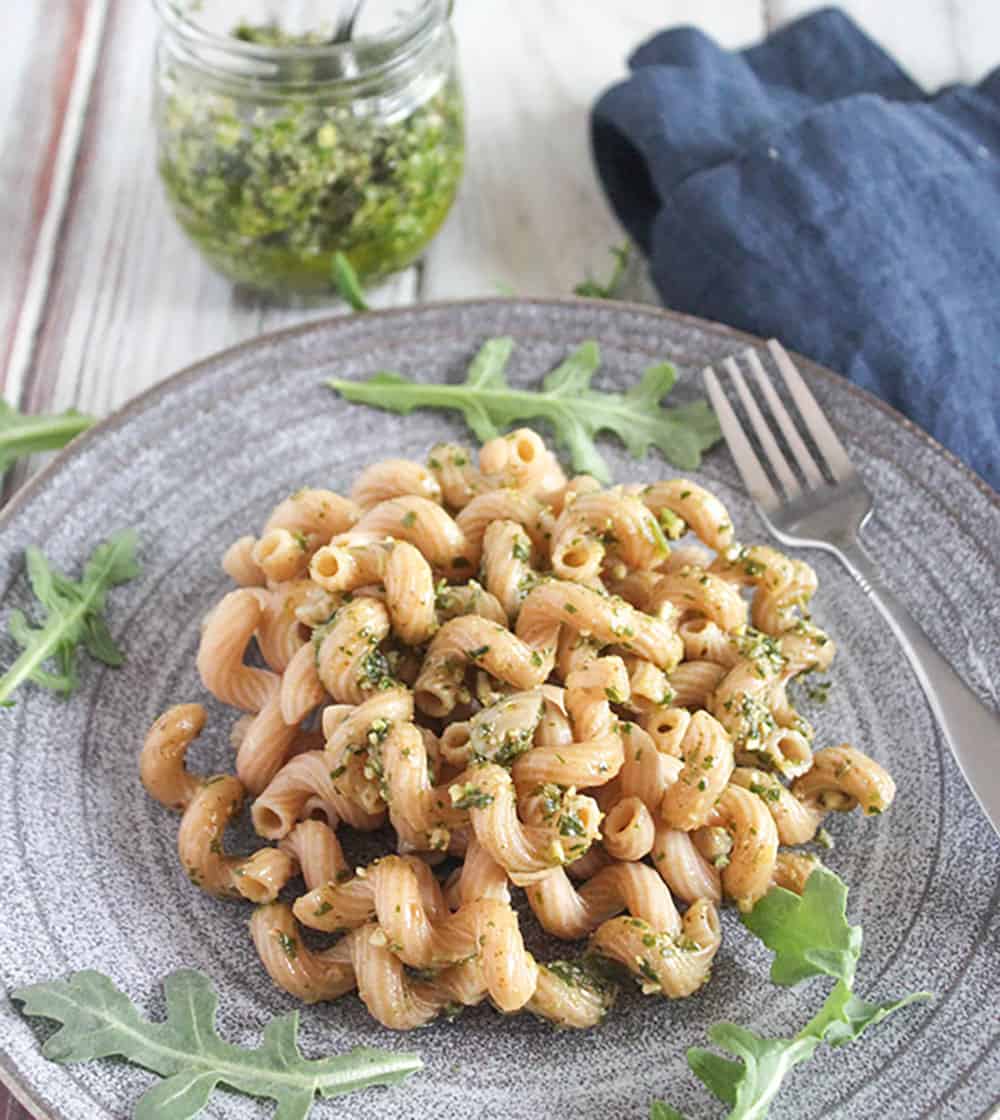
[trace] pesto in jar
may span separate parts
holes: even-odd
[[[456,77],[447,74],[431,97],[399,116],[382,117],[367,104],[321,97],[315,88],[289,86],[259,94],[206,82],[180,67],[161,78],[159,94],[160,171],[171,204],[181,224],[212,265],[237,283],[280,294],[331,292],[333,253],[344,252],[361,281],[373,281],[410,264],[436,233],[451,207],[462,173],[464,151],[462,98]],[[295,40],[274,26],[235,28],[233,38],[269,46],[315,45],[315,39]]]

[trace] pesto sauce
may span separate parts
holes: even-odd
[[[452,205],[461,176],[464,157],[462,96],[456,79],[448,79],[433,96],[401,118],[390,121],[357,111],[358,104],[324,102],[309,90],[292,89],[255,98],[250,89],[236,96],[179,69],[162,82],[160,113],[160,171],[170,202],[183,228],[213,266],[237,283],[276,293],[331,293],[334,253],[343,251],[360,280],[370,282],[402,268],[414,260],[438,230]],[[270,46],[293,46],[297,40],[270,26],[235,28],[235,38]]]

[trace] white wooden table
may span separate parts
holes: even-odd
[[[101,415],[195,359],[259,333],[330,312],[281,310],[238,296],[203,264],[169,216],[157,182],[150,105],[152,56],[157,23],[149,0],[18,0],[4,4],[4,64],[0,69],[0,217],[3,251],[0,272],[0,354],[5,398],[30,412],[75,407]],[[458,0],[455,11],[468,103],[468,164],[461,195],[445,228],[423,261],[374,293],[374,305],[491,294],[506,285],[525,295],[565,295],[588,271],[605,272],[608,246],[623,238],[597,184],[588,149],[587,111],[601,90],[625,73],[624,57],[641,39],[666,26],[693,22],[728,46],[742,46],[819,4],[798,0]],[[843,6],[929,89],[954,80],[975,80],[1000,62],[1000,0],[851,0]],[[28,1115],[0,1092],[0,1120],[19,1120]]]

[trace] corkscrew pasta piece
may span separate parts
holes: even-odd
[[[802,621],[798,614],[808,603],[817,588],[815,572],[808,564],[790,557],[768,546],[743,546],[731,544],[723,549],[710,568],[722,578],[739,586],[749,586],[754,588],[751,614],[754,626],[759,630],[772,635],[779,635],[795,627]]]
[[[262,656],[270,669],[278,673],[283,673],[294,656],[308,640],[308,628],[300,621],[299,609],[310,600],[315,585],[309,579],[295,579],[274,586],[264,597],[262,613],[256,631],[256,640]]]
[[[681,921],[667,887],[649,866],[637,862],[614,862],[599,871],[578,889],[562,868],[529,887],[526,893],[530,905],[544,930],[555,936],[569,940],[579,939],[593,932],[607,920],[625,910],[634,915],[642,913],[655,928],[673,933],[680,932]]]
[[[245,792],[237,777],[219,775],[204,781],[184,810],[178,835],[178,852],[181,864],[193,883],[209,893],[223,896],[244,897],[254,902],[268,902],[274,899],[293,873],[295,865],[291,855],[276,848],[262,848],[247,857],[229,856],[223,850],[224,832],[230,821],[242,811]]]
[[[489,441],[479,451],[479,465],[481,472],[501,487],[511,487],[545,500],[564,489],[567,480],[559,465],[537,433],[527,428],[520,428],[506,435]]]
[[[722,900],[721,878],[718,867],[704,856],[698,848],[691,833],[660,824],[656,829],[652,850],[653,866],[675,896],[686,902],[693,902],[703,897],[717,904]]]
[[[620,799],[608,812],[602,824],[603,845],[608,854],[616,860],[638,861],[651,852],[654,844],[656,826],[652,815],[642,800],[634,795]]]
[[[283,721],[290,726],[298,725],[327,698],[327,692],[318,674],[316,651],[312,643],[307,643],[297,651],[282,674],[280,685],[280,708]]]
[[[474,464],[471,451],[466,447],[454,444],[440,443],[431,448],[427,462],[428,469],[432,472],[440,488],[444,504],[453,511],[461,510],[478,494],[492,486]]]
[[[491,524],[497,521],[510,521],[522,526],[540,556],[548,556],[551,537],[555,522],[551,509],[532,495],[515,490],[491,490],[474,498],[457,514],[456,523],[468,544],[469,552],[478,559],[482,552],[486,531]]]
[[[539,964],[535,992],[524,1008],[562,1028],[589,1029],[600,1024],[612,1006],[618,989],[594,969],[578,962],[562,960]]]
[[[332,491],[318,488],[303,488],[282,501],[272,511],[264,528],[264,534],[276,529],[283,529],[306,538],[302,551],[308,556],[318,547],[353,526],[359,517],[360,511],[354,502]]]
[[[450,881],[445,894],[451,909],[457,909],[463,904],[486,898],[491,898],[510,903],[507,873],[479,843],[474,833],[469,838],[464,859]]]
[[[324,546],[315,553],[310,564],[310,575],[315,582],[329,591],[348,592],[373,584],[383,585],[385,592],[385,602],[393,631],[405,644],[418,645],[429,639],[437,626],[435,607],[435,581],[430,565],[419,550],[405,541],[395,541],[391,539],[358,545],[336,544]]]
[[[693,615],[705,618],[714,623],[724,632],[731,632],[745,626],[748,614],[747,605],[739,593],[738,588],[707,569],[691,566],[663,575],[653,588],[649,596],[647,609],[658,616],[667,602],[672,605],[681,619]]]
[[[383,797],[388,803],[390,820],[400,840],[417,850],[444,850],[449,846],[451,831],[465,823],[465,815],[450,794],[451,785],[433,786],[425,739],[420,729],[411,723],[395,723],[383,740],[368,750],[370,763],[382,782]]]
[[[778,847],[777,828],[766,804],[760,798],[739,786],[730,783],[723,792],[708,821],[708,825],[724,827],[733,840],[727,863],[722,870],[722,883],[725,896],[734,899],[741,910],[749,910],[759,898],[765,894],[771,883]]]
[[[691,660],[680,663],[668,676],[668,682],[673,692],[673,705],[677,707],[690,708],[706,708],[712,710],[717,689],[726,676],[728,671],[726,667],[710,660]]]
[[[601,813],[594,799],[553,785],[541,787],[533,797],[518,800],[510,774],[497,764],[486,763],[468,770],[469,781],[451,786],[452,803],[458,808],[467,808],[471,824],[478,842],[507,873],[514,884],[521,885],[536,881],[583,854],[598,836]],[[518,816],[519,803],[525,813],[525,821]]]
[[[665,794],[676,782],[684,764],[680,759],[659,749],[653,738],[639,726],[632,724],[622,724],[625,759],[618,781],[618,797],[636,797],[641,800],[655,821],[660,819],[660,808]]]
[[[812,854],[786,851],[779,851],[776,861],[773,877],[773,885],[800,895],[804,892],[809,877],[815,869],[821,865],[819,859]]]
[[[341,820],[359,830],[370,831],[381,827],[385,819],[385,812],[369,813],[341,793],[325,750],[316,750],[300,754],[289,760],[277,773],[255,801],[252,810],[253,823],[258,834],[269,839],[280,839],[288,834],[297,822],[315,814],[321,814],[332,828],[336,828]]]
[[[623,659],[628,675],[629,684],[627,705],[632,711],[643,712],[651,710],[661,710],[673,700],[673,691],[665,673],[650,662],[627,654]]]
[[[199,736],[204,727],[206,716],[205,710],[200,704],[180,704],[164,713],[155,721],[146,737],[140,756],[140,777],[147,792],[165,807],[180,811],[186,808],[202,784],[204,778],[191,774],[186,767],[186,755],[191,743]]]
[[[250,793],[256,795],[264,789],[288,758],[298,734],[298,727],[285,722],[282,712],[281,678],[274,678],[262,707],[246,724],[237,750],[236,767],[237,774]]]
[[[229,593],[214,607],[205,620],[197,657],[197,666],[204,687],[222,702],[249,712],[256,712],[262,707],[277,680],[273,672],[244,664],[246,650],[258,627],[267,602],[266,593],[256,589],[244,588]]]
[[[780,655],[772,656],[768,653],[751,653],[726,672],[709,698],[708,709],[732,737],[734,748],[739,751],[762,751],[769,735],[778,728],[771,710],[771,700],[781,678],[784,662]]]
[[[755,766],[762,762],[771,767],[785,777],[791,779],[807,771],[813,763],[813,756],[809,738],[799,730],[778,725],[765,736],[761,745],[753,750],[738,749],[736,756],[741,765]]]
[[[676,780],[665,792],[660,803],[660,814],[664,822],[671,827],[688,831],[704,825],[728,782],[733,769],[733,752],[731,742],[723,727],[707,712],[699,711],[692,716],[680,746],[683,767]]]
[[[621,963],[635,975],[644,994],[660,994],[669,998],[684,998],[694,993],[709,979],[712,963],[721,943],[721,927],[715,906],[705,898],[691,904],[683,916],[681,930],[676,932],[660,930],[642,916],[612,918],[599,927],[591,939],[592,951]]]
[[[726,508],[716,496],[691,481],[683,479],[675,479],[670,481],[658,482],[641,490],[641,500],[660,520],[668,520],[670,514],[679,519],[707,546],[717,553],[730,547],[733,540],[733,526]]]
[[[565,703],[572,722],[574,738],[570,744],[535,748],[515,759],[512,774],[519,792],[527,792],[540,785],[555,783],[567,787],[584,788],[602,786],[617,776],[624,762],[623,736],[610,703],[628,700],[629,681],[624,665],[619,657],[598,658],[585,668],[572,672],[566,680]]]
[[[342,941],[328,950],[312,951],[302,941],[291,908],[285,903],[272,903],[255,910],[250,923],[251,936],[262,963],[276,985],[307,1004],[338,998],[356,987],[355,974],[348,947]]]
[[[353,527],[352,534],[372,534],[378,537],[391,537],[412,544],[433,568],[449,578],[459,578],[473,574],[479,563],[479,546],[471,544],[460,526],[443,507],[427,498],[409,495],[382,502],[365,512]]]
[[[561,579],[585,582],[600,575],[606,557],[623,564],[626,569],[648,570],[657,567],[669,554],[669,546],[655,515],[636,497],[614,489],[574,495],[566,502],[553,530],[551,545],[551,560],[554,573]]]
[[[394,723],[411,721],[413,714],[412,694],[405,688],[393,688],[376,693],[359,705],[330,705],[323,711],[322,728],[326,739],[325,748],[330,774],[337,792],[370,815],[380,814],[384,809],[377,771],[381,765],[372,766],[368,755],[387,735]]]
[[[537,579],[537,575],[531,566],[531,540],[518,522],[501,520],[490,523],[484,535],[482,564],[485,584],[490,593],[501,603],[509,621],[515,620],[525,597]]]
[[[319,679],[332,698],[339,703],[360,704],[374,691],[392,686],[393,680],[387,660],[380,647],[390,631],[389,615],[384,604],[373,598],[363,597],[352,600],[339,609],[330,623],[312,636],[317,647],[316,662]]]
[[[415,685],[415,703],[428,716],[441,717],[448,715],[459,701],[466,669],[475,666],[518,689],[530,689],[543,683],[551,670],[555,648],[540,649],[509,631],[506,627],[475,615],[468,615],[446,621],[432,640]]]
[[[362,514],[385,501],[404,496],[418,496],[439,504],[443,501],[441,486],[434,474],[421,464],[406,459],[388,459],[373,464],[364,469],[355,481],[351,490],[351,497]]]
[[[501,625],[506,625],[507,621],[506,613],[501,603],[474,579],[463,585],[451,585],[441,582],[436,586],[436,605],[438,622],[442,623],[463,616],[474,615]]]
[[[693,714],[680,706],[671,706],[646,713],[640,719],[640,727],[651,740],[657,751],[677,759],[681,759],[683,742]]]
[[[201,705],[178,704],[152,724],[139,758],[140,777],[153,798],[183,814],[176,842],[183,867],[197,884],[212,893],[257,903],[250,929],[261,960],[277,986],[308,1002],[335,999],[354,989],[376,1019],[390,1029],[410,1029],[488,999],[504,1013],[524,1010],[561,1026],[584,1030],[602,1021],[616,994],[598,959],[622,964],[648,993],[687,997],[705,983],[721,940],[717,905],[728,899],[745,911],[774,886],[801,893],[819,861],[793,847],[811,841],[828,813],[860,807],[870,817],[890,807],[896,787],[882,766],[845,744],[812,751],[814,731],[789,699],[790,681],[830,665],[836,646],[805,612],[817,584],[810,566],[767,546],[739,546],[724,504],[687,479],[604,488],[591,476],[567,477],[537,434],[524,427],[483,445],[477,466],[467,448],[438,444],[426,464],[392,458],[364,469],[346,498],[320,488],[303,489],[276,506],[258,538],[244,535],[227,550],[222,566],[238,584],[205,619],[196,663],[206,690],[241,713],[230,731],[237,776],[203,777],[186,769],[186,754],[206,722]],[[541,928],[564,939],[590,938],[586,957],[540,963],[526,949],[516,907],[519,886]],[[388,820],[396,853],[354,870],[344,855],[345,832],[377,833]],[[225,853],[225,834],[250,792],[254,831],[275,844],[242,857]],[[275,899],[297,875],[306,885],[292,905]],[[307,929],[340,938],[320,951],[303,939]]]
[[[542,687],[510,694],[477,712],[467,724],[468,734],[463,751],[453,751],[450,761],[463,766],[474,761],[491,761],[503,766],[510,766],[522,755],[531,749],[546,706]]]
[[[603,595],[595,590],[574,582],[562,580],[545,580],[532,590],[523,603],[517,622],[516,632],[521,639],[534,648],[555,646],[560,628],[564,626],[586,636],[591,636],[603,643],[616,645],[669,672],[679,661],[684,649],[671,621],[645,615],[623,600]]]
[[[290,855],[296,863],[309,891],[325,883],[341,881],[351,875],[339,841],[334,830],[326,823],[311,819],[299,822],[279,844],[279,848]]]
[[[306,572],[309,562],[306,539],[302,533],[294,533],[285,528],[272,528],[264,533],[256,542],[252,551],[252,560],[260,568],[269,584],[273,584],[294,580]]]
[[[685,662],[710,661],[726,669],[732,668],[740,659],[739,642],[732,635],[723,630],[714,622],[702,616],[692,616],[681,621],[678,625],[678,632],[683,642]]]
[[[740,765],[734,769],[731,779],[732,783],[748,790],[762,799],[773,817],[777,830],[779,842],[784,845],[797,845],[807,843],[814,838],[827,812],[816,803],[798,798],[772,773]]]
[[[793,795],[808,804],[812,803],[827,811],[848,811],[860,805],[865,816],[877,816],[889,808],[895,796],[895,783],[886,770],[862,752],[844,745],[821,749],[814,754],[812,767],[792,782],[791,789]]]
[[[238,539],[228,548],[223,557],[222,568],[241,587],[264,587],[267,581],[265,573],[252,557],[256,539],[253,535],[247,535]]]

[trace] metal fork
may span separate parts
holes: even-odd
[[[704,381],[727,443],[756,507],[774,535],[787,546],[824,549],[839,559],[878,608],[908,658],[963,775],[995,830],[1000,836],[1000,716],[981,702],[935,647],[901,601],[882,582],[878,567],[862,545],[860,532],[873,512],[873,499],[821,409],[784,348],[773,338],[767,346],[801,417],[833,480],[828,482],[768,376],[756,350],[748,349],[742,356],[804,480],[797,477],[758,404],[737,361],[731,355],[721,363],[730,376],[769,465],[784,494],[779,496],[710,366],[703,371]]]

